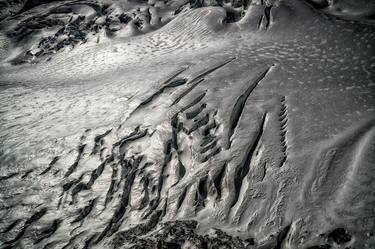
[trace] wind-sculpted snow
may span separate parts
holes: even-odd
[[[375,29],[369,20],[348,21],[327,16],[327,9],[299,1],[274,1],[120,1],[116,3],[81,1],[54,2],[46,5],[30,2],[26,10],[1,21],[0,56],[0,248],[305,248],[375,248],[375,212],[375,167],[375,88],[374,76],[375,62]]]

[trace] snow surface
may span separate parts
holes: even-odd
[[[375,248],[375,52],[374,4],[370,1],[304,1],[290,0],[262,1],[86,1],[8,2],[0,30],[0,248],[317,248]]]

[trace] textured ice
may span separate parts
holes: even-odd
[[[0,47],[0,248],[307,248],[375,248],[375,212],[375,49],[374,4],[370,1],[305,1],[291,0],[257,1],[49,1],[1,1]]]

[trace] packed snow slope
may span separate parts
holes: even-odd
[[[1,1],[0,45],[0,248],[219,248],[294,249],[375,248],[375,34],[373,1],[276,0],[270,1],[179,0],[175,1],[88,1],[19,1]]]

